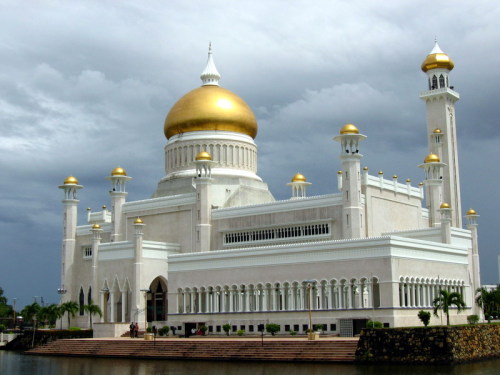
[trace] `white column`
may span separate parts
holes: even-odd
[[[251,311],[250,300],[250,294],[251,290],[245,288],[245,307],[244,311]],[[253,290],[251,291],[253,292]]]
[[[115,292],[110,292],[110,313],[109,322],[114,323],[115,321],[116,312],[115,311]]]
[[[400,282],[400,307],[405,307],[405,297],[404,299],[405,291],[405,284],[404,282]]]
[[[121,295],[122,304],[121,309],[121,321],[122,323],[126,322],[126,308],[128,304],[127,292],[122,290]]]
[[[107,311],[107,307],[105,304],[105,293],[101,291],[100,294],[100,304],[101,310],[103,313],[102,317],[101,318],[101,323],[105,321],[106,311]]]

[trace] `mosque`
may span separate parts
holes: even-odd
[[[480,313],[474,303],[474,291],[481,285],[477,238],[477,213],[471,208],[465,215],[466,229],[462,227],[462,218],[456,128],[454,107],[459,95],[449,81],[454,62],[436,44],[421,66],[427,77],[427,89],[419,95],[426,105],[428,154],[418,158],[425,179],[417,187],[394,176],[387,178],[382,171],[370,174],[368,168],[362,168],[362,145],[369,138],[354,124],[341,125],[333,140],[338,144],[341,169],[336,174],[338,191],[319,196],[307,196],[308,180],[299,172],[290,179],[290,199],[276,201],[267,185],[257,174],[257,121],[250,107],[236,94],[218,85],[220,77],[209,49],[207,66],[201,75],[202,86],[187,93],[174,104],[165,120],[165,172],[151,198],[128,203],[126,186],[132,178],[119,166],[108,175],[110,207],[94,212],[88,209],[86,224],[77,223],[78,193],[83,187],[74,176],[69,176],[59,188],[64,192],[60,291],[63,301],[75,300],[81,307],[76,323],[85,328],[90,320],[82,306],[92,301],[101,307],[104,315],[94,329],[101,335],[122,335],[131,321],[173,327],[181,334],[188,334],[204,324],[210,334],[224,334],[222,326],[229,323],[233,331],[257,332],[259,324],[278,323],[282,332],[305,333],[309,326],[309,311],[313,325],[321,325],[324,333],[348,336],[358,333],[368,320],[377,320],[390,327],[421,324],[416,316],[419,310],[431,309],[433,300],[441,289],[460,292],[468,306],[464,312],[451,314],[452,323],[465,322],[467,315]],[[434,316],[430,324],[441,324]]]

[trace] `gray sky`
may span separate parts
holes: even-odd
[[[33,296],[43,296],[46,302],[58,302],[62,208],[62,192],[57,188],[69,174],[76,176],[85,188],[80,191],[79,222],[83,224],[86,206],[96,210],[109,202],[109,182],[104,179],[115,166],[123,166],[134,179],[128,184],[129,200],[147,199],[164,173],[163,124],[166,114],[179,97],[202,84],[198,77],[206,63],[208,42],[212,40],[215,62],[222,77],[220,85],[238,94],[252,107],[258,119],[259,173],[279,200],[291,196],[286,184],[297,171],[303,173],[312,184],[307,194],[312,195],[336,192],[336,172],[340,167],[337,144],[331,140],[344,123],[354,122],[368,138],[362,145],[363,162],[374,174],[382,169],[387,176],[398,175],[401,181],[410,177],[415,185],[424,178],[418,166],[426,154],[425,107],[417,95],[426,88],[426,76],[419,68],[437,36],[440,47],[456,62],[450,78],[461,98],[456,107],[463,209],[474,208],[480,215],[479,238],[483,283],[498,283],[499,221],[500,204],[495,192],[500,184],[498,163],[500,159],[500,55],[500,5],[489,0],[428,2],[424,1],[222,1],[33,1],[0,0],[0,226],[1,248],[0,284],[9,300],[16,297],[18,308],[33,301]]]

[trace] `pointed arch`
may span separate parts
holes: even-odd
[[[166,279],[161,276],[157,276],[151,283],[149,287],[149,292],[147,298],[147,322],[158,321],[167,321],[168,301],[168,283]]]

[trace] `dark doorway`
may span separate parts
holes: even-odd
[[[353,334],[356,335],[360,334],[362,328],[366,328],[366,325],[368,321],[367,319],[353,319]]]
[[[196,331],[197,325],[196,323],[185,323],[184,326],[185,337],[188,337],[196,335]],[[193,329],[195,333],[193,335],[192,331]]]

